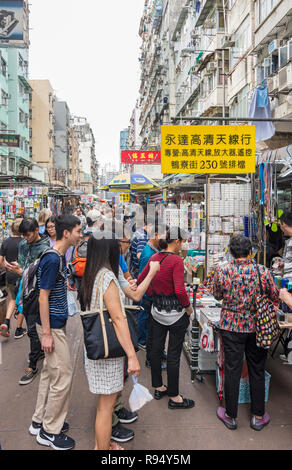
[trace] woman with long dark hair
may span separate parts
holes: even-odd
[[[187,240],[187,234],[179,228],[175,227],[166,231],[166,240],[161,239],[160,244],[161,252],[156,254],[151,257],[147,265],[140,275],[138,281],[140,284],[148,273],[150,261],[160,261],[160,270],[155,276],[147,293],[152,299],[152,308],[151,312],[152,332],[153,337],[150,355],[152,380],[152,385],[155,389],[154,398],[159,400],[167,394],[169,398],[168,408],[173,409],[186,409],[191,408],[195,405],[194,401],[183,397],[179,393],[179,374],[180,360],[185,334],[190,322],[189,318],[193,311],[184,284],[184,266],[182,258],[179,255],[182,245]],[[162,381],[161,364],[161,359],[164,348],[167,333],[169,333],[169,340],[167,356],[167,364],[168,386],[164,386]]]
[[[83,309],[92,311],[98,303],[102,294],[105,307],[108,311],[111,317],[117,337],[128,358],[128,373],[133,374],[137,377],[140,373],[140,367],[131,339],[127,322],[123,315],[121,302],[124,302],[124,296],[118,284],[120,247],[118,241],[111,232],[94,232],[88,243],[87,260],[85,272],[82,282],[81,290]],[[90,391],[99,396],[95,428],[95,450],[112,450],[119,449],[118,445],[110,442],[112,427],[112,416],[118,393],[123,389],[124,379],[124,358],[117,358],[94,361],[88,359],[85,352],[85,367]],[[103,289],[101,290],[100,276],[103,276]]]

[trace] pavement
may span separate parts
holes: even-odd
[[[270,395],[265,409],[271,414],[271,424],[258,433],[249,427],[249,405],[239,405],[238,426],[237,431],[229,431],[216,417],[218,402],[215,383],[215,375],[206,375],[203,385],[197,381],[192,385],[189,367],[184,356],[182,354],[180,376],[180,384],[181,392],[184,396],[195,400],[196,406],[190,410],[168,410],[166,397],[159,401],[153,400],[139,411],[139,420],[128,426],[135,431],[135,438],[124,445],[126,450],[287,450],[292,448],[292,366],[283,365],[277,355],[275,360],[269,358],[266,369],[271,373]],[[27,365],[29,342],[27,336],[17,341],[12,337],[8,340],[0,337],[0,344],[2,352],[2,364],[0,366],[0,441],[3,450],[49,450],[37,444],[36,440],[28,432],[36,401],[39,379],[39,374],[31,384],[19,387],[18,381]],[[92,450],[94,446],[94,427],[97,398],[89,392],[83,364],[83,353],[82,330],[80,317],[68,320],[67,334],[74,366],[74,375],[71,393],[70,409],[67,421],[70,425],[69,435],[76,440],[76,450]],[[142,369],[140,382],[152,392],[150,370],[145,367],[145,353],[140,351],[138,355]],[[132,387],[132,379],[128,378],[123,394],[124,405],[128,408],[128,400]],[[14,335],[15,323],[13,319],[12,330]],[[164,384],[168,381],[164,372]],[[282,352],[279,347],[278,354]]]

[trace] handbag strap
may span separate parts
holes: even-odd
[[[104,279],[106,272],[104,271],[100,277],[101,278],[100,293],[100,312],[99,312],[101,324],[102,331],[104,343],[104,348],[105,354],[104,359],[108,358],[109,354],[109,350],[108,341],[105,323],[103,311],[104,302],[103,299],[103,291]]]
[[[258,275],[260,290],[261,297],[265,296],[264,295],[264,292],[262,283],[261,276],[258,264],[256,264],[256,267]]]

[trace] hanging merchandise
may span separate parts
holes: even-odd
[[[254,90],[250,107],[249,112],[249,118],[271,118],[271,114],[270,103],[268,95],[268,90],[266,86],[260,86]],[[272,138],[275,134],[275,127],[271,121],[256,121],[249,124],[256,126],[256,142],[264,141]]]
[[[39,212],[42,208],[47,207],[46,200],[43,196],[43,194],[47,194],[47,188],[40,187],[10,188],[0,189],[0,211],[2,222],[0,229],[0,238],[5,238],[9,236],[10,232],[9,233],[11,222],[16,219],[18,214],[21,214],[31,218],[37,218]]]

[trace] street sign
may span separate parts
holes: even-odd
[[[19,135],[11,134],[2,134],[1,132],[0,137],[0,147],[10,147],[19,148],[20,146],[20,137]]]
[[[130,202],[130,194],[128,193],[120,193],[119,196],[119,202]]]
[[[121,163],[128,164],[135,164],[156,163],[161,163],[161,152],[159,151],[133,151],[127,150],[121,152]]]
[[[224,174],[255,173],[256,157],[256,130],[255,126],[245,125],[236,125],[216,126],[210,125],[190,126],[161,126],[161,163],[162,173],[167,173],[171,174],[176,173],[207,173],[211,174],[218,173]]]

